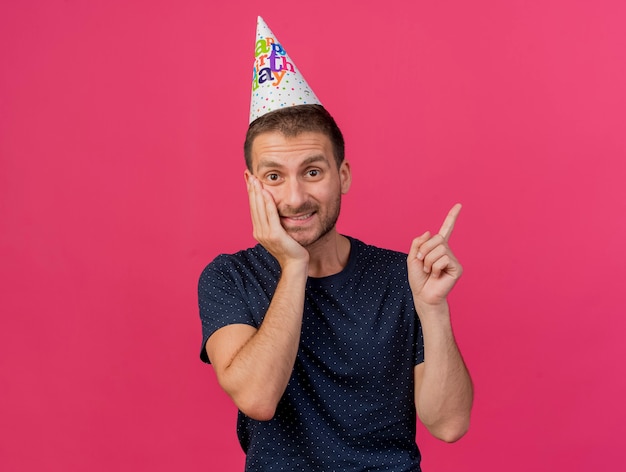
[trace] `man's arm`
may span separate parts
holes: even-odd
[[[468,431],[473,398],[473,385],[453,335],[447,296],[462,273],[462,268],[448,247],[448,240],[462,206],[456,204],[450,212],[438,234],[432,237],[428,232],[413,241],[407,260],[410,284],[417,313],[420,319],[424,340],[424,363],[417,365],[414,370],[415,394],[415,403],[419,418],[434,436],[448,442],[456,441]]]
[[[259,181],[250,175],[248,179],[248,191],[255,238],[277,259],[281,267],[281,275],[268,310],[259,329],[239,324],[227,326],[216,331],[207,341],[206,350],[216,372],[220,385],[231,397],[239,409],[249,417],[259,420],[271,419],[290,379],[299,345],[309,258],[308,252],[287,234],[281,226],[273,199],[269,193],[263,190]]]
[[[278,403],[284,392],[292,372],[299,344],[304,300],[304,286],[306,282],[306,273],[294,266],[284,270],[264,319],[258,330],[248,325],[237,324],[224,327],[215,332],[209,339],[206,346],[207,352],[216,372],[220,385],[231,397],[239,409],[249,417],[262,421],[272,419]]]
[[[453,442],[461,438],[468,431],[473,398],[472,382],[453,336],[448,307],[442,307],[440,314],[434,311],[430,314],[420,314],[424,339],[424,351],[425,361],[414,368],[415,395],[415,403],[420,420],[434,436],[447,442]]]

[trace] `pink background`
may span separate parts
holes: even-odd
[[[557,471],[618,470],[623,468],[626,427],[625,322],[626,202],[626,3],[622,1],[514,0],[253,2],[249,1],[139,1],[12,1],[0,4],[0,469],[4,471],[238,471],[244,462],[235,437],[235,409],[216,384],[213,370],[199,362],[200,329],[195,288],[200,271],[217,254],[253,245],[243,177],[242,143],[247,123],[256,15],[262,15],[345,132],[354,180],[340,219],[340,231],[374,244],[407,251],[413,236],[437,227],[455,201],[465,204],[451,242],[467,271],[452,296],[455,331],[477,387],[472,429],[460,442],[447,446],[418,431],[426,471]]]

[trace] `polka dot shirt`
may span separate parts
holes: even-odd
[[[351,249],[348,264],[342,272],[328,277],[307,279],[304,313],[300,345],[292,376],[272,421],[255,421],[239,412],[237,426],[239,441],[246,454],[246,471],[420,471],[420,454],[415,441],[416,417],[414,402],[413,369],[416,364],[423,362],[423,339],[408,283],[405,254],[368,245],[350,237]],[[220,255],[203,271],[199,283],[199,305],[203,331],[201,360],[210,362],[204,349],[205,342],[217,329],[230,324],[243,323],[259,328],[280,277],[280,268],[277,262],[260,244],[253,248],[231,255]]]

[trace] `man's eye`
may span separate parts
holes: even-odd
[[[270,181],[277,181],[279,178],[278,174],[274,173],[267,175],[267,179]]]
[[[313,177],[317,177],[320,173],[320,171],[316,169],[312,169],[308,171],[309,176]]]

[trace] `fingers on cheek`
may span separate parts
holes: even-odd
[[[265,208],[268,214],[272,214],[277,213],[276,205],[272,196],[269,192],[265,191],[264,190],[263,195],[265,206]]]
[[[258,198],[256,191],[254,187],[255,186],[250,185],[248,195],[249,193],[249,198],[250,206],[253,211],[256,211]]]
[[[267,195],[267,192],[260,188],[256,188],[256,195],[255,199],[258,213],[260,218],[263,222],[267,223],[268,215],[268,211],[269,207],[274,203],[270,196]]]

